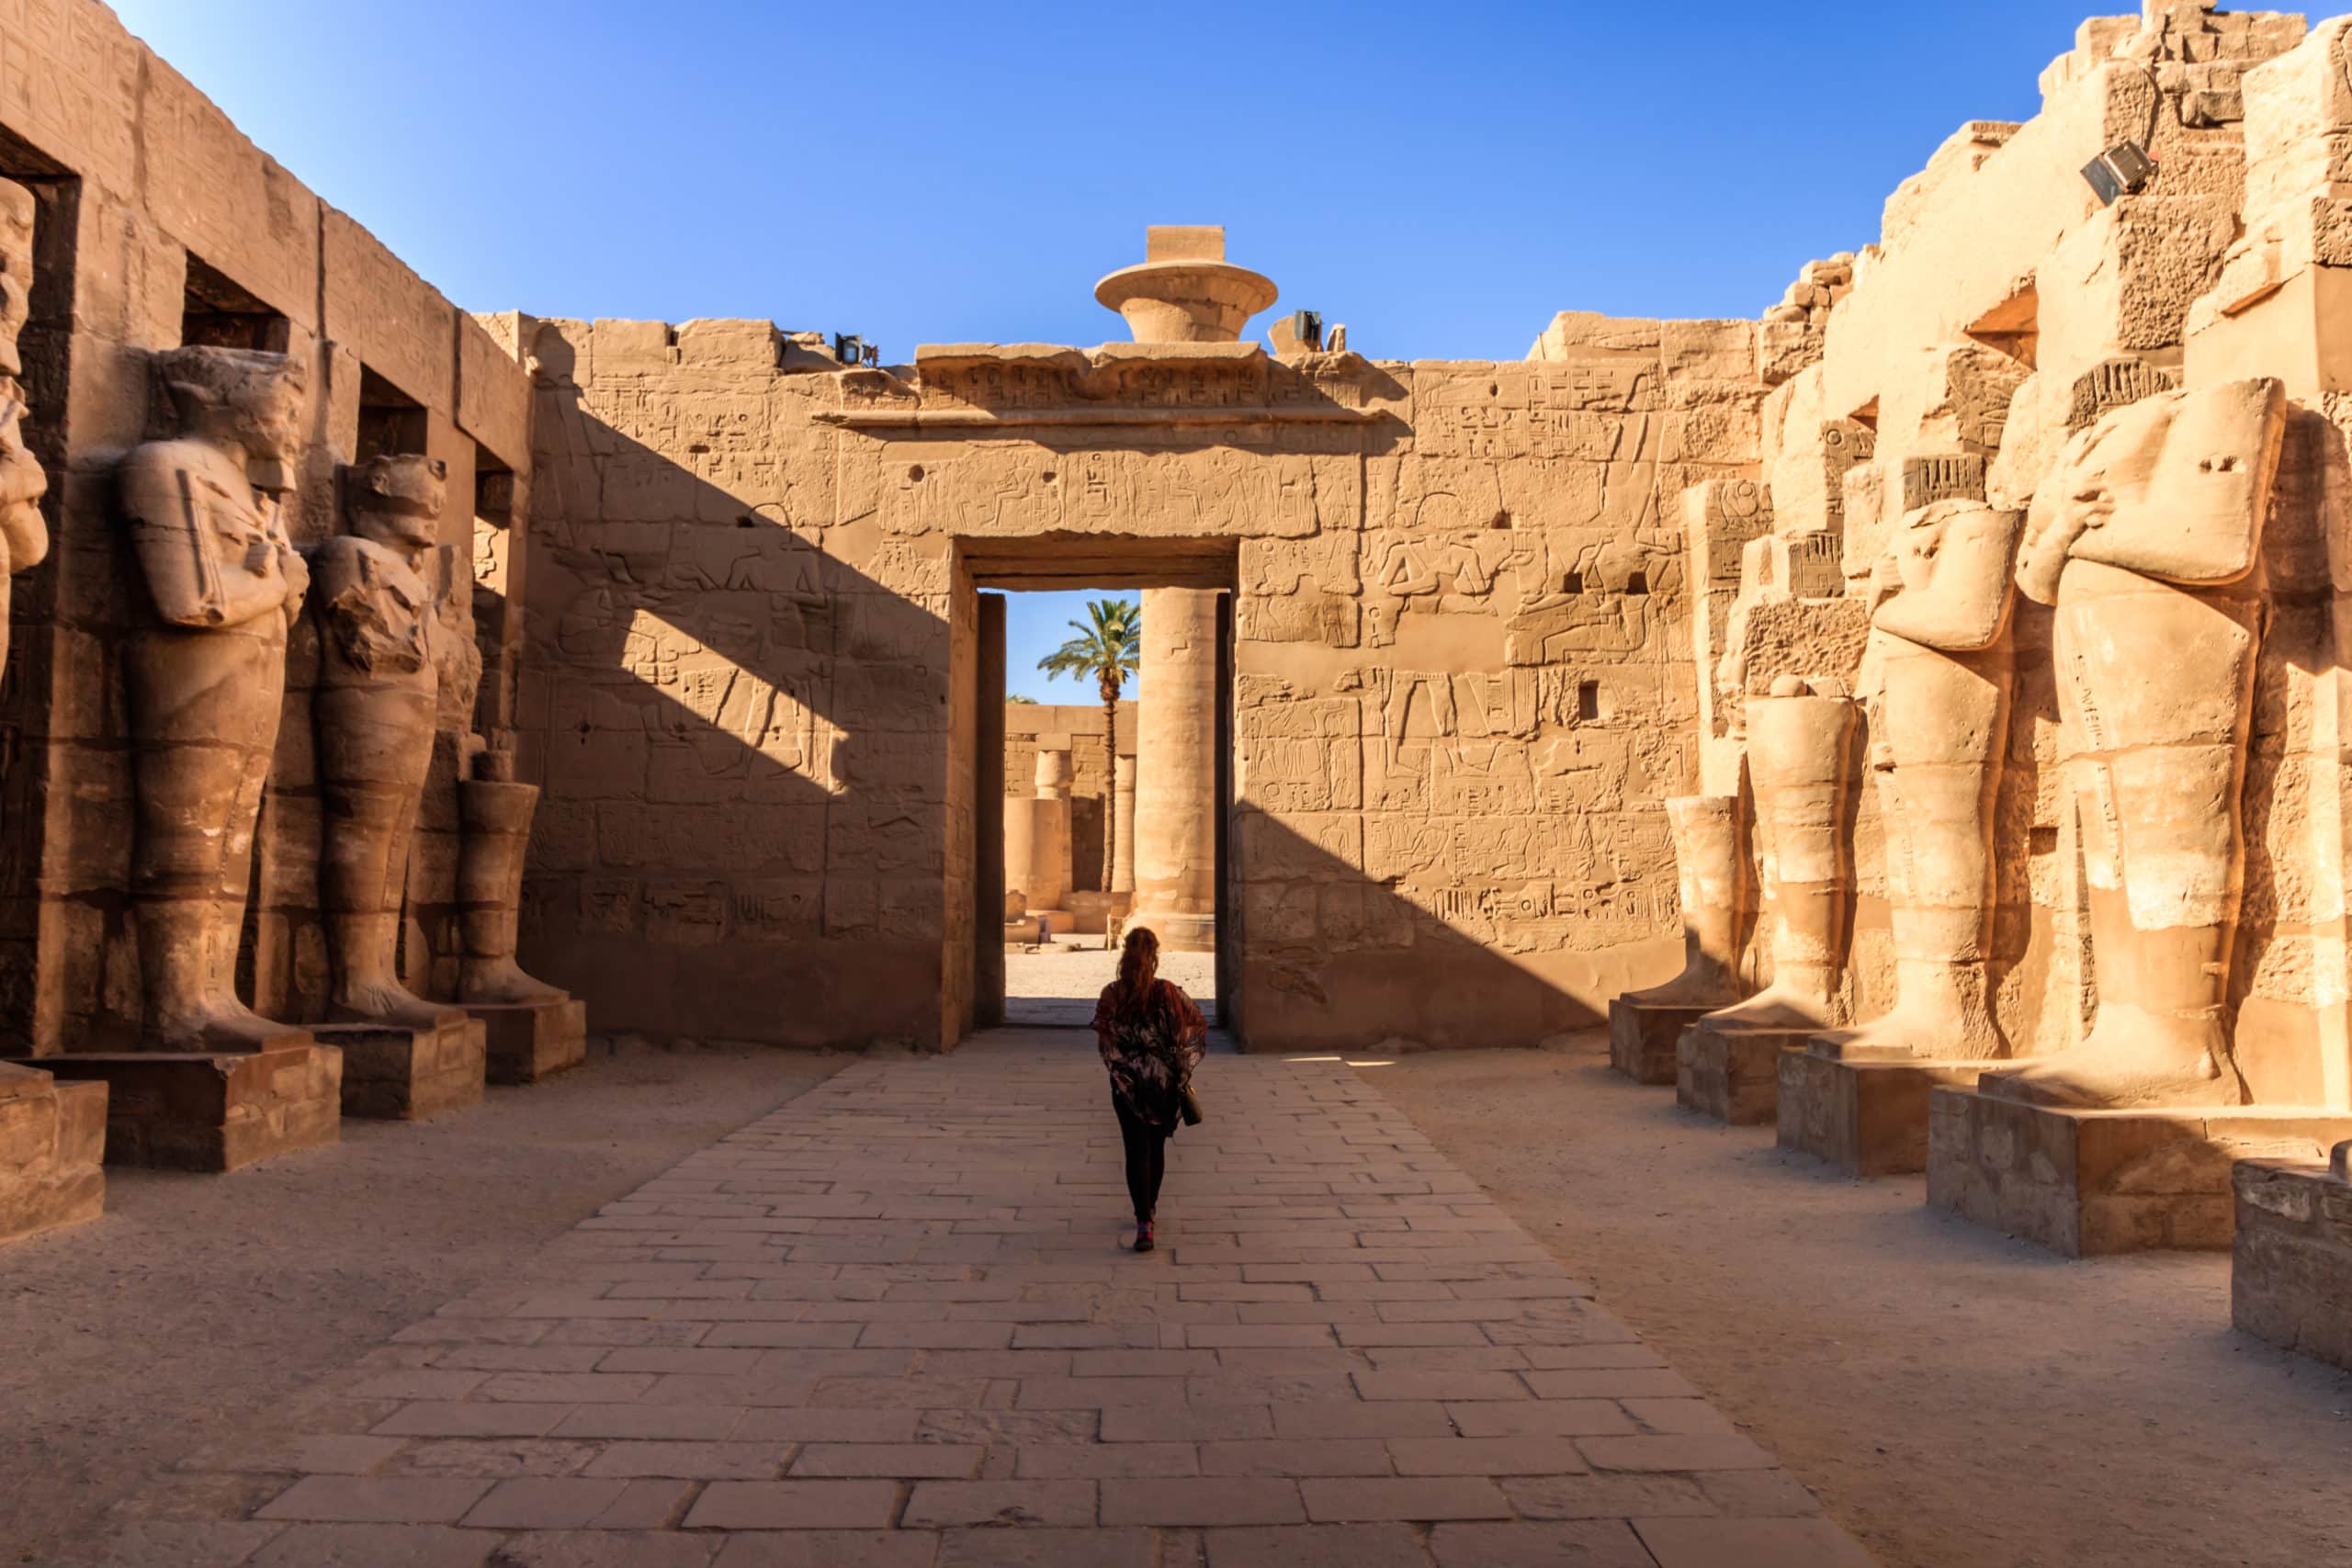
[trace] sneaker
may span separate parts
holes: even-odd
[[[1139,1224],[1136,1239],[1133,1245],[1133,1250],[1138,1253],[1151,1252],[1155,1247],[1153,1225],[1149,1220]]]

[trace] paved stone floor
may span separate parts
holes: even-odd
[[[947,1059],[867,1058],[607,1207],[492,1288],[449,1303],[251,1434],[212,1446],[125,1505],[119,1564],[492,1568],[1464,1568],[1567,1563],[1640,1568],[1846,1568],[1869,1562],[1764,1450],[1734,1430],[1343,1063],[1216,1055],[1201,1074],[1210,1121],[1176,1139],[1155,1255],[1131,1254],[1107,1093],[1089,1040],[1069,1032],[998,1031]]]

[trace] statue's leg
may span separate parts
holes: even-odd
[[[2239,803],[2250,718],[2259,606],[2252,596],[2194,592],[2077,561],[2065,570],[2055,631],[2064,706],[2077,752],[2072,764],[2082,838],[2098,1010],[2084,1043],[2017,1072],[2003,1091],[2060,1103],[2108,1106],[2238,1103],[2242,1096],[2224,1032],[2224,1010],[2243,868]]]
[[[1754,998],[1709,1016],[1726,1024],[1793,1029],[1829,1022],[1837,991],[1851,898],[1850,858],[1846,819],[1855,705],[1844,697],[1798,696],[1751,698],[1748,706],[1748,761],[1758,817],[1765,834],[1781,926],[1773,943],[1775,976],[1771,985]]]
[[[1848,1049],[1895,1049],[1914,1055],[1973,1059],[1999,1055],[2000,1041],[1991,1017],[1984,965],[1992,885],[1990,842],[2008,714],[2010,671],[2004,651],[1961,657],[1903,644],[1885,650],[1885,691],[1878,719],[1886,764],[1879,770],[1897,988],[1895,1005],[1885,1016],[1846,1034]]]
[[[1657,1006],[1696,1006],[1727,1002],[1736,998],[1737,931],[1746,869],[1737,796],[1689,796],[1670,798],[1665,803],[1676,853],[1685,944],[1685,966],[1681,974],[1661,985],[1628,994],[1628,1000]]]
[[[409,846],[431,756],[433,709],[428,696],[389,683],[331,685],[318,693],[315,707],[322,805],[322,889],[335,977],[332,1006],[336,1016],[414,1029],[434,1029],[443,1010],[415,997],[398,980],[396,956]]]
[[[125,645],[124,668],[133,737],[138,819],[131,891],[139,922],[146,1033],[153,1047],[181,1050],[246,1050],[288,1032],[238,1003],[232,983],[250,884],[255,823],[274,747],[283,688],[282,624],[271,619],[268,631],[150,632]]]

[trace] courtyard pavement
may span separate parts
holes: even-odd
[[[1856,1568],[1870,1562],[1767,1452],[1732,1428],[1343,1062],[1213,1055],[1198,1079],[1209,1119],[1175,1140],[1155,1254],[1133,1255],[1104,1079],[1087,1036],[1005,1029],[944,1058],[868,1057],[602,1210],[492,1287],[450,1303],[254,1431],[214,1443],[124,1504],[114,1562],[183,1568],[1503,1568],[1522,1563],[1646,1568]]]

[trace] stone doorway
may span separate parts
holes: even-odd
[[[1001,1024],[1084,1029],[1098,992],[1117,971],[1119,934],[1131,923],[1149,924],[1163,938],[1162,973],[1191,993],[1215,1022],[1231,1026],[1237,1011],[1228,989],[1237,932],[1227,851],[1232,801],[1232,547],[1218,541],[1128,540],[1038,550],[1044,541],[996,542],[959,551],[958,588],[972,594],[972,637],[957,638],[956,694],[970,697],[970,746],[957,728],[956,755],[968,758],[969,845],[950,844],[951,884],[968,854],[971,1029]],[[1061,639],[1065,609],[1096,600],[1134,602],[1141,611],[1140,666],[1108,736],[1094,683],[1086,681],[1059,704],[1007,702],[1037,683],[1035,660]],[[1042,593],[1083,589],[1084,594],[1054,604]],[[1110,865],[1102,860],[1106,831],[1114,848]]]

